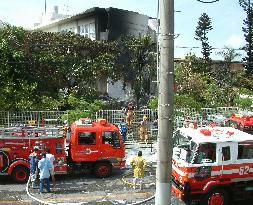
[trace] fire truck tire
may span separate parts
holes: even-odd
[[[217,188],[210,191],[204,196],[200,202],[201,205],[227,205],[229,204],[229,200],[228,193],[227,191],[221,188]]]
[[[95,164],[94,171],[95,175],[100,178],[105,178],[111,176],[112,168],[110,164],[106,162],[99,162]]]
[[[29,171],[26,167],[22,166],[18,166],[14,168],[11,175],[14,181],[18,183],[23,183],[27,182],[27,181],[29,177]]]

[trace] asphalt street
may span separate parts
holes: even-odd
[[[87,173],[82,175],[64,175],[56,177],[57,183],[56,187],[52,191],[52,193],[39,194],[39,189],[28,188],[31,197],[29,197],[26,191],[26,184],[18,184],[12,181],[11,177],[4,176],[0,176],[0,205],[7,205],[12,204],[23,205],[37,205],[44,204],[37,201],[43,202],[46,204],[65,205],[80,204],[94,205],[98,204],[104,205],[121,204],[130,205],[143,201],[142,205],[151,205],[155,204],[154,199],[148,201],[144,201],[155,195],[155,178],[154,171],[148,171],[144,179],[144,185],[142,190],[135,189],[131,186],[132,180],[132,174],[127,170],[123,171],[115,171],[112,177],[101,179],[96,178],[92,175]],[[186,204],[178,200],[171,194],[171,205],[184,205]],[[232,204],[234,205],[251,205],[253,202],[242,201]]]
[[[142,190],[136,189],[135,191],[131,185],[132,179],[132,173],[126,174],[128,171],[115,171],[112,177],[104,179],[98,179],[89,174],[79,175],[64,175],[56,177],[57,183],[56,187],[52,191],[52,193],[39,194],[39,189],[28,188],[29,192],[34,199],[28,196],[26,192],[26,184],[17,184],[12,181],[10,177],[4,176],[0,176],[0,205],[15,204],[26,204],[33,205],[42,204],[35,200],[40,200],[47,203],[62,204],[71,204],[75,203],[88,204],[101,204],[105,205],[114,204],[132,204],[137,202],[144,201],[148,198],[152,198],[155,193],[155,177],[154,173],[148,172],[147,173],[144,180],[144,185]],[[185,204],[177,200],[172,195],[172,205],[183,205]],[[148,205],[155,204],[154,199],[141,203]]]

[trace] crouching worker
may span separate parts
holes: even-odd
[[[144,177],[144,173],[147,165],[146,161],[142,156],[142,151],[139,151],[138,154],[138,156],[136,156],[131,160],[130,165],[132,166],[134,174],[133,185],[134,183],[134,189],[136,189],[136,185],[140,185],[140,191],[142,188],[142,182]]]
[[[52,164],[46,157],[46,153],[42,153],[42,158],[39,162],[38,165],[39,170],[40,168],[40,193],[43,193],[44,187],[45,183],[46,184],[46,188],[47,192],[51,192],[50,188],[50,184],[49,180],[50,176],[50,169],[52,169]]]

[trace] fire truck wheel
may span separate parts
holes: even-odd
[[[229,200],[227,191],[223,189],[215,189],[210,191],[206,194],[208,195],[205,195],[203,199],[202,199],[200,204],[207,205],[227,205],[229,204]]]
[[[96,164],[94,168],[95,175],[98,177],[102,178],[109,177],[111,175],[112,169],[111,165],[108,163],[104,162],[100,162]]]
[[[29,171],[26,167],[22,166],[18,166],[14,168],[12,172],[12,175],[11,175],[14,181],[18,183],[23,183],[27,182],[27,181],[29,177]]]

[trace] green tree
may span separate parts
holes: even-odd
[[[209,44],[207,35],[209,31],[210,31],[213,29],[211,24],[212,24],[210,17],[205,13],[202,13],[199,19],[198,24],[195,31],[195,39],[201,41],[202,47],[202,52],[203,58],[206,62],[210,61],[210,56],[212,48]]]
[[[212,74],[213,79],[215,80],[217,85],[221,87],[230,87],[234,86],[238,79],[240,73],[241,72],[236,70],[236,71],[232,69],[232,65],[236,58],[240,57],[241,55],[235,51],[235,49],[227,47],[225,47],[225,49],[217,53],[218,54],[223,57],[223,60],[213,65]]]
[[[131,36],[125,36],[120,40],[119,45],[121,49],[121,55],[119,61],[120,66],[121,64],[122,73],[122,77],[125,84],[129,83],[133,89],[134,95],[137,100],[137,107],[141,100],[143,104],[142,98],[145,98],[148,93],[150,93],[150,87],[151,81],[156,74],[156,63],[155,59],[156,59],[155,51],[156,47],[152,40],[150,36],[137,37]]]
[[[247,44],[243,47],[247,55],[246,56],[243,60],[247,62],[246,71],[247,69],[247,74],[253,74],[253,35],[252,31],[253,27],[253,18],[252,3],[249,2],[251,1],[245,0],[239,0],[239,3],[240,5],[243,9],[246,14],[246,18],[243,22],[242,32],[243,31],[246,43]]]
[[[250,97],[242,98],[239,96],[237,96],[234,101],[235,101],[235,105],[239,107],[244,109],[248,109],[251,108],[252,104],[252,99],[248,98]]]
[[[189,54],[191,55],[186,56],[185,61],[180,63],[176,65],[175,70],[175,72],[176,92],[175,96],[179,95],[179,96],[183,95],[184,96],[191,96],[191,98],[196,100],[199,104],[205,105],[205,100],[204,95],[205,97],[205,91],[207,87],[207,78],[201,73],[196,72],[193,70],[199,70],[198,65],[202,66],[202,64],[198,64],[198,59],[196,56]],[[182,100],[187,98],[178,98],[181,105]]]
[[[0,91],[2,98],[0,101],[1,109],[30,109],[47,108],[51,104],[44,101],[47,99],[53,101],[54,107],[58,105],[64,108],[67,101],[61,99],[71,94],[84,97],[88,100],[94,100],[97,96],[95,82],[100,79],[109,77],[115,79],[120,78],[120,72],[115,65],[119,51],[116,43],[110,42],[105,42],[91,41],[90,39],[70,33],[65,34],[59,33],[32,32],[19,28],[8,25],[0,29],[0,72],[1,86]],[[55,103],[56,99],[60,103]]]
[[[215,81],[211,81],[208,85],[208,86],[205,92],[205,97],[207,104],[206,102],[206,107],[222,107],[231,106],[235,105],[233,104],[234,99],[237,95],[238,91],[239,90],[233,87],[232,88],[228,87],[221,87],[217,85]]]

